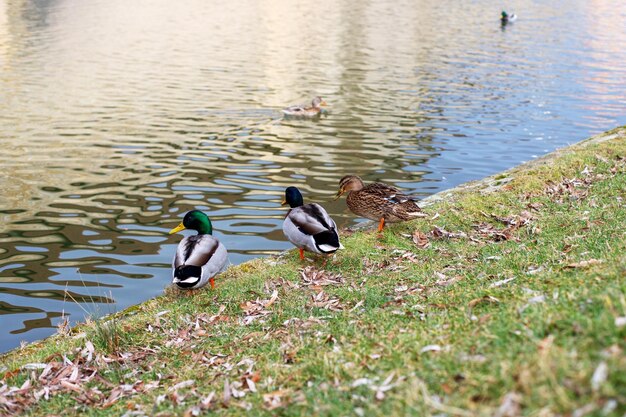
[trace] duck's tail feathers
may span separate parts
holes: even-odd
[[[324,253],[332,253],[343,247],[342,246],[339,241],[339,237],[335,230],[327,230],[314,235],[313,237],[316,245],[319,250]]]
[[[174,271],[174,276],[173,283],[180,287],[185,288],[189,288],[195,286],[200,281],[201,277],[202,271],[201,267],[193,265],[179,265]]]

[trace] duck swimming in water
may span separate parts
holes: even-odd
[[[226,268],[227,258],[227,251],[224,245],[212,236],[212,225],[208,216],[199,210],[188,211],[181,223],[168,234],[172,234],[187,229],[196,230],[199,234],[183,238],[179,244],[172,263],[173,273],[173,282],[178,288],[186,290],[195,290],[203,287],[208,283],[214,288],[214,277]]]
[[[514,14],[509,15],[506,11],[502,11],[501,16],[501,24],[504,25],[514,22],[517,18],[517,16],[518,15]]]
[[[390,223],[406,221],[419,217],[424,217],[425,215],[415,201],[415,198],[402,193],[398,188],[382,183],[376,182],[365,185],[360,177],[353,175],[349,175],[343,177],[340,181],[340,188],[336,195],[337,200],[343,193],[348,193],[346,201],[348,207],[353,213],[366,218],[379,221],[378,231],[382,232],[386,222]]]
[[[300,192],[297,188],[292,186],[285,189],[285,198],[281,205],[289,204],[291,208],[285,217],[283,224],[283,232],[289,241],[299,248],[300,252],[300,259],[304,261],[304,250],[319,254],[331,254],[335,252],[339,249],[343,249],[343,245],[340,242],[336,224],[323,207],[316,203],[303,204],[303,198]]]
[[[282,112],[287,116],[313,117],[318,116],[321,112],[321,107],[328,105],[321,97],[317,96],[311,101],[311,106],[303,105],[294,105],[283,109]]]

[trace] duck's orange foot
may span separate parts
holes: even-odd
[[[380,233],[382,233],[383,230],[385,225],[385,220],[383,216],[380,220],[377,231]]]
[[[211,277],[209,280],[210,285],[212,290],[215,289],[215,281],[214,277]]]
[[[299,248],[299,252],[300,260],[304,260],[305,258],[304,254],[304,250],[303,248]]]

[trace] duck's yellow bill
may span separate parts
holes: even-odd
[[[336,194],[333,200],[335,201],[340,198],[343,194],[344,193],[342,189],[340,189]]]
[[[169,234],[173,234],[185,229],[185,227],[182,222],[178,225],[178,226],[169,231]]]
[[[286,199],[283,199],[281,203],[281,206],[287,205],[287,203]]]
[[[323,101],[320,103],[320,106],[327,106],[328,105],[327,102]]]

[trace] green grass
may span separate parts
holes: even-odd
[[[238,416],[245,409],[260,416],[437,415],[622,415],[626,410],[626,325],[619,325],[626,312],[626,142],[623,129],[611,132],[620,136],[608,142],[575,147],[552,157],[549,164],[526,165],[497,179],[513,178],[497,191],[483,192],[473,187],[426,208],[429,218],[387,227],[381,239],[373,232],[356,232],[342,240],[346,248],[323,268],[319,262],[301,264],[294,250],[286,256],[254,261],[232,268],[219,278],[216,290],[187,295],[173,291],[102,323],[85,324],[72,332],[4,355],[1,363],[8,369],[0,385],[25,389],[4,397],[12,406],[3,405],[0,387],[0,412],[30,415],[121,415],[128,411],[162,416],[201,413]],[[55,364],[44,379],[41,370],[21,369],[27,363]],[[411,237],[417,229],[429,239],[427,247],[417,247]],[[34,398],[46,385],[51,390],[49,400]],[[317,273],[317,283],[304,282],[301,275],[305,265],[307,277]],[[452,237],[432,232],[437,227],[460,235]],[[252,311],[262,312],[256,319],[245,316]],[[69,382],[73,369],[79,375]]]

